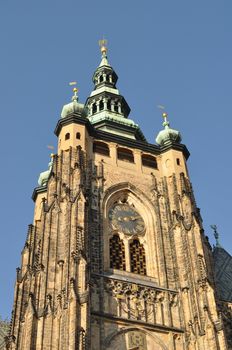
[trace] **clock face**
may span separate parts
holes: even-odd
[[[145,228],[145,224],[142,218],[136,210],[131,206],[127,204],[116,204],[114,207],[109,210],[109,217],[110,223],[113,229],[117,230],[124,233],[125,234],[130,235],[135,234],[139,234],[143,233]]]

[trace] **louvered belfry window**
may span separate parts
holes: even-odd
[[[134,239],[130,244],[130,258],[131,268],[131,272],[143,275],[146,275],[146,266],[145,251],[143,245],[141,244],[140,243],[138,239]]]
[[[110,268],[122,270],[126,271],[125,256],[125,247],[123,241],[121,240],[120,239],[118,235],[114,235],[110,240]]]

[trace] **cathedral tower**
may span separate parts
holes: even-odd
[[[32,194],[35,203],[34,222],[29,227],[25,245],[22,252],[21,268],[17,268],[17,275],[10,335],[7,339],[7,349],[30,350],[137,350],[220,350],[228,349],[223,323],[218,311],[212,266],[211,248],[204,234],[200,214],[195,202],[186,163],[190,153],[181,142],[180,133],[171,128],[164,112],[163,130],[158,134],[156,141],[158,145],[148,143],[139,127],[129,116],[130,108],[116,86],[118,77],[108,61],[106,48],[104,40],[101,44],[102,59],[93,76],[94,89],[84,104],[79,103],[76,88],[71,102],[64,106],[55,130],[58,141],[57,154],[53,155],[48,170],[40,174],[39,185]]]

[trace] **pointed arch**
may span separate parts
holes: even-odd
[[[150,331],[144,329],[140,327],[124,327],[119,330],[117,330],[113,332],[107,336],[104,342],[104,347],[108,350],[112,349],[112,344],[117,338],[118,337],[128,334],[131,332],[139,332],[143,334],[147,337],[149,337],[153,340],[154,344],[154,349],[161,350],[168,350],[168,348],[162,340],[155,334]]]
[[[110,241],[114,234],[117,234],[121,240],[123,240],[125,247],[125,255],[126,269],[127,273],[139,273],[145,276],[152,278],[154,282],[159,283],[159,271],[158,254],[159,247],[157,243],[157,219],[153,204],[149,198],[137,187],[128,182],[123,182],[109,187],[105,192],[101,201],[101,204],[103,212],[103,243],[104,241],[103,267],[106,271],[112,268],[112,259],[109,247],[112,241]],[[136,212],[141,216],[144,222],[145,230],[138,235],[139,242],[138,245],[135,241],[130,253],[130,242],[135,238],[135,234],[131,232],[131,235],[119,230],[110,224],[110,209],[117,203],[126,203],[133,208],[134,207]],[[133,248],[135,251],[135,256],[132,260],[133,264],[130,263]]]

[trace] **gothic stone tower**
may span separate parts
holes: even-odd
[[[200,215],[195,203],[186,164],[189,153],[186,147],[182,144],[179,132],[171,128],[164,113],[164,129],[157,136],[157,145],[148,143],[137,124],[128,118],[131,109],[116,87],[117,76],[107,59],[106,48],[102,45],[102,60],[93,77],[94,90],[84,105],[79,103],[76,89],[71,103],[64,106],[55,130],[58,140],[57,154],[53,156],[48,170],[40,174],[39,185],[34,191],[33,198],[35,205],[34,220],[29,229],[22,255],[21,268],[17,269],[17,275],[10,335],[7,339],[7,349],[30,350],[133,350],[137,349],[150,350],[221,350],[228,349],[222,321],[217,307],[210,246],[204,234]]]

